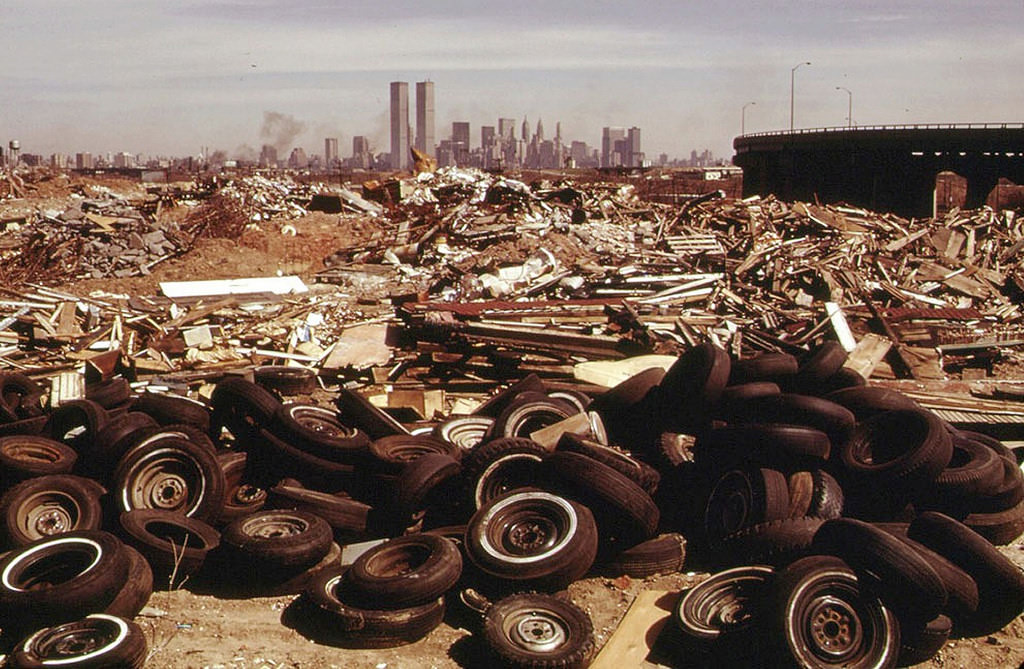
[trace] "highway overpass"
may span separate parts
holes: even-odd
[[[741,135],[733,140],[734,164],[743,168],[743,196],[773,194],[785,200],[820,201],[824,203],[843,202],[880,211],[890,211],[906,216],[924,217],[932,214],[936,174],[943,171],[953,171],[968,180],[966,207],[979,208],[1001,176],[1024,185],[1024,123],[934,124],[818,128]]]

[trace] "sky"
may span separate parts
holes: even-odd
[[[560,121],[563,141],[580,140],[599,148],[603,126],[640,127],[647,159],[688,157],[694,149],[730,159],[733,139],[738,134],[789,129],[791,99],[795,128],[840,126],[855,125],[1024,121],[1024,0],[773,0],[512,0],[501,2],[454,0],[5,0],[0,3],[0,147],[17,138],[26,153],[126,152],[148,156],[222,151],[232,158],[254,157],[262,144],[275,144],[285,155],[295,146],[322,155],[325,137],[338,137],[341,156],[350,156],[353,135],[367,135],[375,152],[388,152],[389,81],[408,81],[413,126],[415,81],[434,81],[438,141],[450,136],[451,121],[470,121],[472,145],[480,145],[480,125],[496,125],[499,116],[528,121],[532,130],[540,119],[549,138]]]

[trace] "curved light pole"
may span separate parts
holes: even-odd
[[[852,127],[852,92],[848,89],[844,87],[840,86],[835,86],[836,90],[842,90],[848,93],[848,98],[848,127]]]
[[[752,105],[756,105],[756,102],[752,101],[743,105],[741,109],[741,136],[745,134],[745,110],[748,106]]]
[[[797,64],[791,68],[790,114],[790,131],[792,132],[794,128],[794,90],[795,72],[801,65],[811,65],[811,61],[806,61]]]

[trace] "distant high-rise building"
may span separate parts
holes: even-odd
[[[76,154],[75,163],[76,169],[82,170],[83,169],[92,169],[94,166],[94,161],[91,152],[80,152]]]
[[[623,156],[626,165],[630,167],[639,167],[643,166],[644,160],[644,155],[641,144],[641,130],[637,127],[631,127],[628,131],[627,137],[629,148],[629,156]]]
[[[405,169],[409,167],[410,161],[408,82],[390,82],[390,136],[391,140],[390,153],[390,165],[392,169]]]
[[[524,117],[521,130],[521,138],[524,142],[528,142],[530,138],[529,135],[529,126],[526,118]]]
[[[277,151],[274,146],[266,144],[262,146],[259,159],[259,166],[266,168],[273,168],[277,167],[278,161]]]
[[[349,166],[360,168],[367,169],[371,166],[372,158],[368,139],[364,136],[353,136],[352,149],[353,155],[349,162]]]
[[[497,137],[494,126],[481,126],[481,147],[485,148],[495,145]]]
[[[288,166],[291,168],[300,169],[308,167],[308,158],[305,150],[300,147],[294,147],[289,155]]]
[[[602,133],[601,167],[610,167],[622,165],[623,161],[621,155],[616,155],[615,144],[626,137],[624,128],[618,127],[604,127]]]
[[[470,146],[470,123],[467,121],[456,121],[452,123],[452,150],[454,154],[454,158],[457,165],[466,165],[468,161]]]
[[[514,139],[515,119],[509,118],[499,118],[498,127],[498,135],[504,140],[510,140]]]
[[[338,138],[325,138],[324,161],[324,166],[327,168],[333,168],[337,163],[339,158],[338,145]]]
[[[434,83],[430,81],[416,82],[416,124],[415,147],[420,151],[432,156],[436,152],[435,125]]]
[[[126,152],[119,152],[113,156],[113,166],[116,168],[129,168],[134,167],[135,163],[134,156]]]

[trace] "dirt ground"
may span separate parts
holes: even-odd
[[[156,592],[138,621],[147,633],[151,655],[146,667],[187,668],[366,668],[474,667],[488,665],[465,620],[452,619],[415,644],[387,650],[347,650],[315,644],[281,622],[293,597],[236,598],[190,592],[186,589]],[[158,294],[160,281],[249,277],[294,273],[311,283],[315,272],[323,268],[323,258],[336,249],[373,235],[373,223],[358,217],[314,214],[290,223],[298,233],[294,236],[281,234],[280,224],[264,223],[260,229],[246,232],[239,240],[201,239],[191,254],[159,264],[151,276],[112,281],[83,281],[63,288],[82,295],[94,290],[144,295]],[[677,592],[702,578],[700,574],[673,574],[642,579],[591,577],[571,585],[568,594],[592,616],[599,647],[607,641],[638,592],[647,588]],[[1019,618],[1003,630],[986,638],[954,640],[923,667],[1019,667],[1024,661],[1024,622]],[[1024,568],[1024,541],[1001,549]],[[516,249],[506,249],[501,252],[514,256]]]

